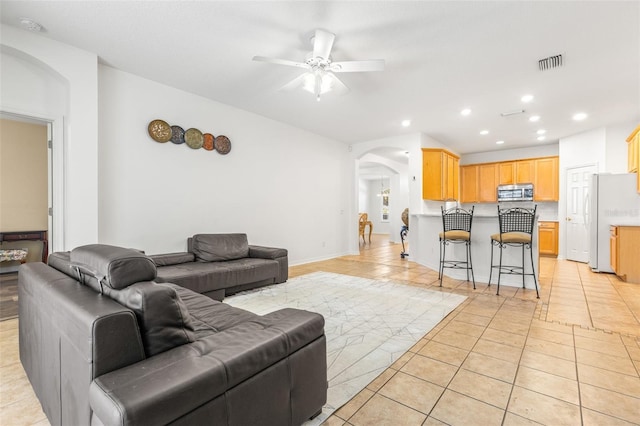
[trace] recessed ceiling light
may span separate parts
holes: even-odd
[[[535,132],[539,135],[542,135],[546,133],[546,130],[544,129],[540,129]]]
[[[534,115],[529,117],[529,121],[534,122],[536,122],[540,120],[540,116]]]
[[[534,98],[533,95],[528,94],[523,96],[522,95],[521,100],[522,102],[527,103],[531,102],[533,99]]]
[[[402,121],[401,124],[404,127],[409,127],[411,124],[411,120],[407,119],[406,119]]]
[[[587,118],[587,114],[583,112],[579,112],[579,113],[574,114],[572,118],[576,121],[581,121]]]
[[[471,111],[471,109],[467,108],[464,109],[460,111],[461,115],[466,116],[470,115]]]
[[[543,136],[538,136],[537,139],[538,141],[542,141],[546,139],[546,137],[542,135]]]
[[[478,133],[480,133],[480,135],[485,135],[489,134],[489,130],[482,130]]]
[[[44,31],[42,25],[29,18],[23,17],[24,18],[19,18],[20,25],[25,29],[29,31],[36,32],[40,32]]]
[[[504,142],[503,140],[499,140],[495,142],[497,143],[496,144],[500,145],[505,143]]]

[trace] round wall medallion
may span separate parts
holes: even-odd
[[[171,127],[172,131],[171,142],[175,144],[181,144],[185,143],[184,134],[184,129],[179,126],[175,125]]]
[[[150,122],[148,126],[148,132],[152,139],[158,142],[164,143],[169,141],[172,136],[172,130],[168,123],[162,120],[157,119]]]
[[[193,149],[198,149],[202,147],[204,141],[202,132],[195,128],[191,128],[186,130],[184,136],[185,141],[188,146]]]
[[[209,133],[205,133],[203,136],[203,148],[206,150],[210,151],[214,150],[214,137],[213,135]]]
[[[229,153],[231,149],[231,143],[228,137],[224,136],[225,135],[220,135],[215,138],[214,143],[215,150],[224,155]]]

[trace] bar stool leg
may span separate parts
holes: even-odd
[[[532,272],[534,280],[534,283],[536,291],[537,298],[539,299],[540,297],[539,295],[537,282],[535,272],[533,257],[533,252],[532,245],[530,245],[530,254],[531,260]]]
[[[444,268],[444,264],[446,257],[446,240],[442,239],[442,256],[440,266],[440,276],[439,274],[440,280],[440,287],[442,287],[443,277]]]
[[[490,274],[489,278],[488,287],[490,287],[491,282],[492,272],[494,267],[493,262],[493,257],[494,247],[493,240],[491,240],[491,251],[490,270]]]
[[[524,290],[525,288],[525,269],[524,264],[525,264],[524,260],[525,254],[525,244],[522,244],[522,285]]]
[[[471,268],[471,274],[473,285],[474,291],[476,288],[475,283],[475,279],[472,264],[471,253],[470,242],[467,243],[468,257],[468,266],[470,270]],[[468,274],[467,276],[467,282],[468,280]]]
[[[443,242],[441,238],[439,241],[439,266],[438,273],[439,271],[438,278],[439,279],[441,278],[442,264],[443,257],[442,256],[442,246]]]
[[[497,291],[496,295],[499,295],[500,282],[501,278],[502,268],[502,260],[504,247],[501,245],[499,246],[500,254],[499,263],[498,270],[499,268],[498,275]]]
[[[466,280],[468,283],[469,279],[469,242],[465,242],[466,254],[466,265],[465,263],[466,269]]]

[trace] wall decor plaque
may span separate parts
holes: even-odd
[[[162,120],[157,119],[150,122],[148,126],[148,132],[152,139],[158,142],[163,143],[167,142],[171,139],[172,135],[172,130],[168,123]]]
[[[188,146],[193,149],[200,149],[203,145],[204,140],[202,132],[200,130],[193,128],[189,128],[191,129],[186,130],[184,136],[185,141]]]
[[[175,144],[181,144],[185,143],[184,134],[185,133],[183,128],[179,126],[175,125],[171,126],[172,131],[171,142]]]
[[[215,138],[214,142],[214,146],[216,150],[217,151],[221,154],[225,155],[229,153],[231,149],[231,143],[228,137],[224,136],[225,135],[220,135]]]
[[[214,137],[213,135],[209,133],[205,133],[203,136],[203,148],[206,150],[210,151],[214,150]]]

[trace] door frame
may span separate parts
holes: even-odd
[[[39,122],[47,126],[48,162],[47,184],[48,188],[48,204],[51,214],[48,214],[48,228],[47,232],[48,246],[48,253],[64,250],[65,199],[64,192],[65,185],[64,162],[64,120],[62,116],[56,117],[47,116],[43,114],[33,113],[11,108],[3,107],[0,111],[0,116],[7,119],[28,120]]]

